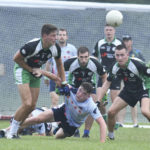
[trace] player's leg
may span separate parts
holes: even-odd
[[[125,117],[127,108],[128,107],[124,108],[121,110],[119,112],[116,118],[118,120],[115,120],[119,123],[116,123],[116,128],[119,127],[123,127]]]
[[[141,104],[141,111],[144,116],[150,121],[150,98],[146,97],[144,97],[143,99],[142,97]]]
[[[99,109],[106,123],[107,123],[107,117],[106,106],[104,105],[100,105]],[[98,87],[97,90],[97,99],[101,93],[102,88],[100,87]],[[106,97],[103,101],[102,99],[103,103],[108,103],[107,96]]]
[[[55,135],[56,140],[57,139],[64,138],[66,137],[62,128],[59,128]]]
[[[102,100],[102,101],[104,105],[100,105],[99,109],[106,123],[107,123],[107,117],[106,106],[108,102],[107,95],[105,95],[105,96]],[[99,77],[98,81],[96,95],[97,93],[97,100],[99,100],[99,97],[101,93],[102,87],[102,79],[100,78]]]
[[[30,113],[34,108],[36,104],[39,93],[40,81],[40,79],[34,78],[30,73],[25,70],[24,70],[21,68],[16,68],[14,74],[15,72],[15,77],[17,85],[18,83],[18,88],[19,92],[22,102],[21,106],[18,108],[14,116],[14,118],[11,125],[10,134],[9,133],[8,138],[11,138],[16,137],[18,129],[19,129],[21,123],[27,118]]]
[[[134,128],[138,127],[137,113],[137,105],[133,107],[131,107],[131,114],[133,122],[133,127],[136,127]]]
[[[114,133],[114,128],[116,121],[116,116],[119,111],[128,105],[123,99],[117,96],[111,106],[108,111],[108,126],[109,134],[108,135],[110,139],[114,139],[114,134],[113,131]]]
[[[39,123],[48,122],[53,122],[54,120],[54,114],[52,110],[53,109],[49,109],[41,113],[37,116],[35,117],[31,117],[27,118],[21,126],[21,128],[24,128],[30,125],[39,124]]]
[[[112,103],[113,103],[115,99],[119,94],[121,90],[121,88],[124,86],[120,83],[122,82],[118,79],[114,79],[111,84],[110,89],[110,95]],[[116,122],[115,129],[119,129],[118,128],[120,125],[119,118],[123,117],[121,115],[123,114],[119,112],[118,113],[116,116]]]
[[[86,120],[85,122],[85,126],[84,133],[82,137],[84,138],[88,138],[89,136],[90,130],[94,121],[94,120],[91,115],[89,115]],[[92,99],[93,97],[94,102],[98,101],[97,100],[97,98],[96,94],[91,94]]]
[[[18,85],[19,92],[22,102],[21,106],[18,108],[14,116],[14,118],[12,122],[10,131],[10,135],[8,135],[8,138],[11,138],[17,136],[17,132],[20,126],[20,125],[29,114],[32,110],[32,96],[31,91],[29,85],[30,84],[22,84]]]
[[[59,96],[60,95],[56,94],[55,89],[56,84],[55,83],[53,80],[50,80],[50,91],[51,105],[51,109],[53,107],[57,107],[59,102]]]

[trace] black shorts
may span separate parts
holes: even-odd
[[[119,79],[115,79],[111,82],[110,89],[111,90],[120,90],[121,84],[121,80]],[[97,87],[102,87],[102,80],[103,79],[99,78]]]
[[[145,97],[149,97],[148,92],[148,90],[139,90],[139,91],[135,93],[127,91],[125,88],[120,92],[119,97],[121,98],[127,103],[131,106],[134,107],[139,100],[141,105],[141,99]]]
[[[70,136],[74,135],[75,131],[77,128],[77,127],[72,126],[71,127],[67,121],[67,119],[65,113],[65,105],[64,103],[61,107],[57,108],[52,108],[54,115],[54,120],[57,122],[61,121],[59,122],[61,122],[59,126],[62,127],[63,130],[66,137],[70,137]]]

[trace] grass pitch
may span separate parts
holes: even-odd
[[[60,140],[57,140],[53,137],[33,136],[22,136],[21,139],[16,140],[0,139],[0,150],[149,150],[150,148],[150,129],[140,128],[120,128],[116,131],[115,132],[115,140],[113,141],[108,140],[103,144],[99,142],[99,130],[98,126],[95,122],[90,133],[90,137],[89,139],[85,139],[81,137],[79,138],[72,137]],[[10,122],[4,121],[0,121],[0,128],[8,127],[9,123]],[[82,126],[80,130],[81,135],[82,137],[84,126]]]

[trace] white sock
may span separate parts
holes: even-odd
[[[109,138],[114,138],[114,133],[113,132],[109,132],[108,134]]]
[[[21,121],[17,121],[13,119],[12,124],[11,122],[10,134],[13,135],[17,135],[17,132],[20,126]]]

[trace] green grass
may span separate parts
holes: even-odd
[[[49,137],[29,136],[23,136],[18,140],[14,140],[0,139],[0,150],[146,150],[150,149],[150,129],[138,128],[120,128],[116,131],[115,132],[115,140],[113,141],[107,141],[103,144],[99,142],[99,129],[96,123],[95,122],[92,128],[89,139],[77,138],[72,137],[61,140],[57,140],[53,137]],[[8,126],[9,123],[5,121],[0,121],[0,128],[4,128],[4,127]],[[82,135],[83,131],[83,125],[80,130]]]

